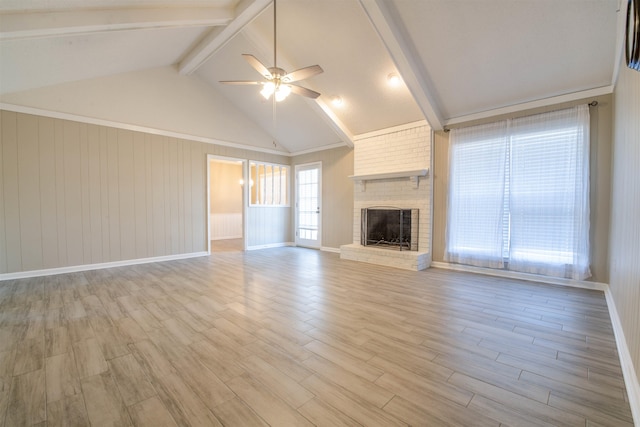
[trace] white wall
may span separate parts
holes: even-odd
[[[431,159],[431,142],[430,127],[424,123],[400,129],[392,128],[386,131],[377,132],[370,136],[360,136],[355,140],[354,175],[363,175],[424,169],[430,167]],[[373,206],[391,206],[403,208],[419,208],[419,230],[418,243],[420,252],[430,252],[431,224],[431,193],[430,176],[420,178],[418,188],[407,178],[367,181],[363,191],[357,184],[354,191],[353,232],[353,244],[360,244],[361,223],[361,208]]]

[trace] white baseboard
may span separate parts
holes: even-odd
[[[622,326],[615,304],[613,296],[608,285],[604,292],[609,311],[622,369],[623,375],[633,419],[636,426],[640,426],[640,382],[636,373],[628,346],[624,334]]]
[[[332,253],[336,253],[340,254],[340,248],[326,247],[325,248],[324,246],[319,249],[322,251],[330,252]]]
[[[469,272],[493,276],[520,280],[533,281],[542,283],[602,291],[609,288],[607,284],[599,282],[582,281],[534,274],[487,268],[443,262],[432,261],[431,267],[458,271]]]
[[[101,263],[88,264],[64,267],[10,273],[0,274],[0,281],[54,275],[92,270],[151,263],[176,260],[206,256],[210,256],[209,252],[203,251],[199,252],[163,256],[126,260]]]
[[[281,243],[276,243],[261,245],[248,246],[246,250],[248,251],[264,249],[283,247],[290,246],[294,246],[296,245],[292,242],[279,242]]]
[[[216,236],[215,238],[211,238],[212,241],[222,240],[239,239],[243,237],[241,233],[240,235],[221,236]]]

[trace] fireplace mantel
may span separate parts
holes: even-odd
[[[349,176],[350,179],[361,184],[361,190],[365,191],[367,181],[380,180],[399,178],[408,178],[414,183],[414,188],[418,188],[419,182],[419,177],[424,177],[428,176],[429,168],[415,170],[380,173],[361,175],[353,175]]]

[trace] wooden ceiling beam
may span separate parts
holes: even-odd
[[[432,129],[437,130],[443,129],[444,121],[442,117],[434,91],[423,65],[419,62],[419,55],[405,31],[398,13],[393,4],[380,0],[360,0],[360,3],[386,48],[408,88]]]
[[[189,75],[195,71],[239,32],[259,15],[271,2],[271,0],[246,0],[239,3],[235,10],[234,18],[225,27],[215,28],[193,49],[187,53],[183,60],[179,63],[178,68],[180,74]]]
[[[234,18],[234,11],[228,8],[201,7],[197,8],[130,8],[112,9],[48,11],[9,13],[0,13],[0,40],[9,40],[63,36],[93,33],[154,28],[169,28],[203,26],[227,26]]]

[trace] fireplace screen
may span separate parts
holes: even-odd
[[[361,210],[361,244],[364,246],[374,246],[387,249],[418,251],[418,209],[406,209],[390,207],[369,207]]]

